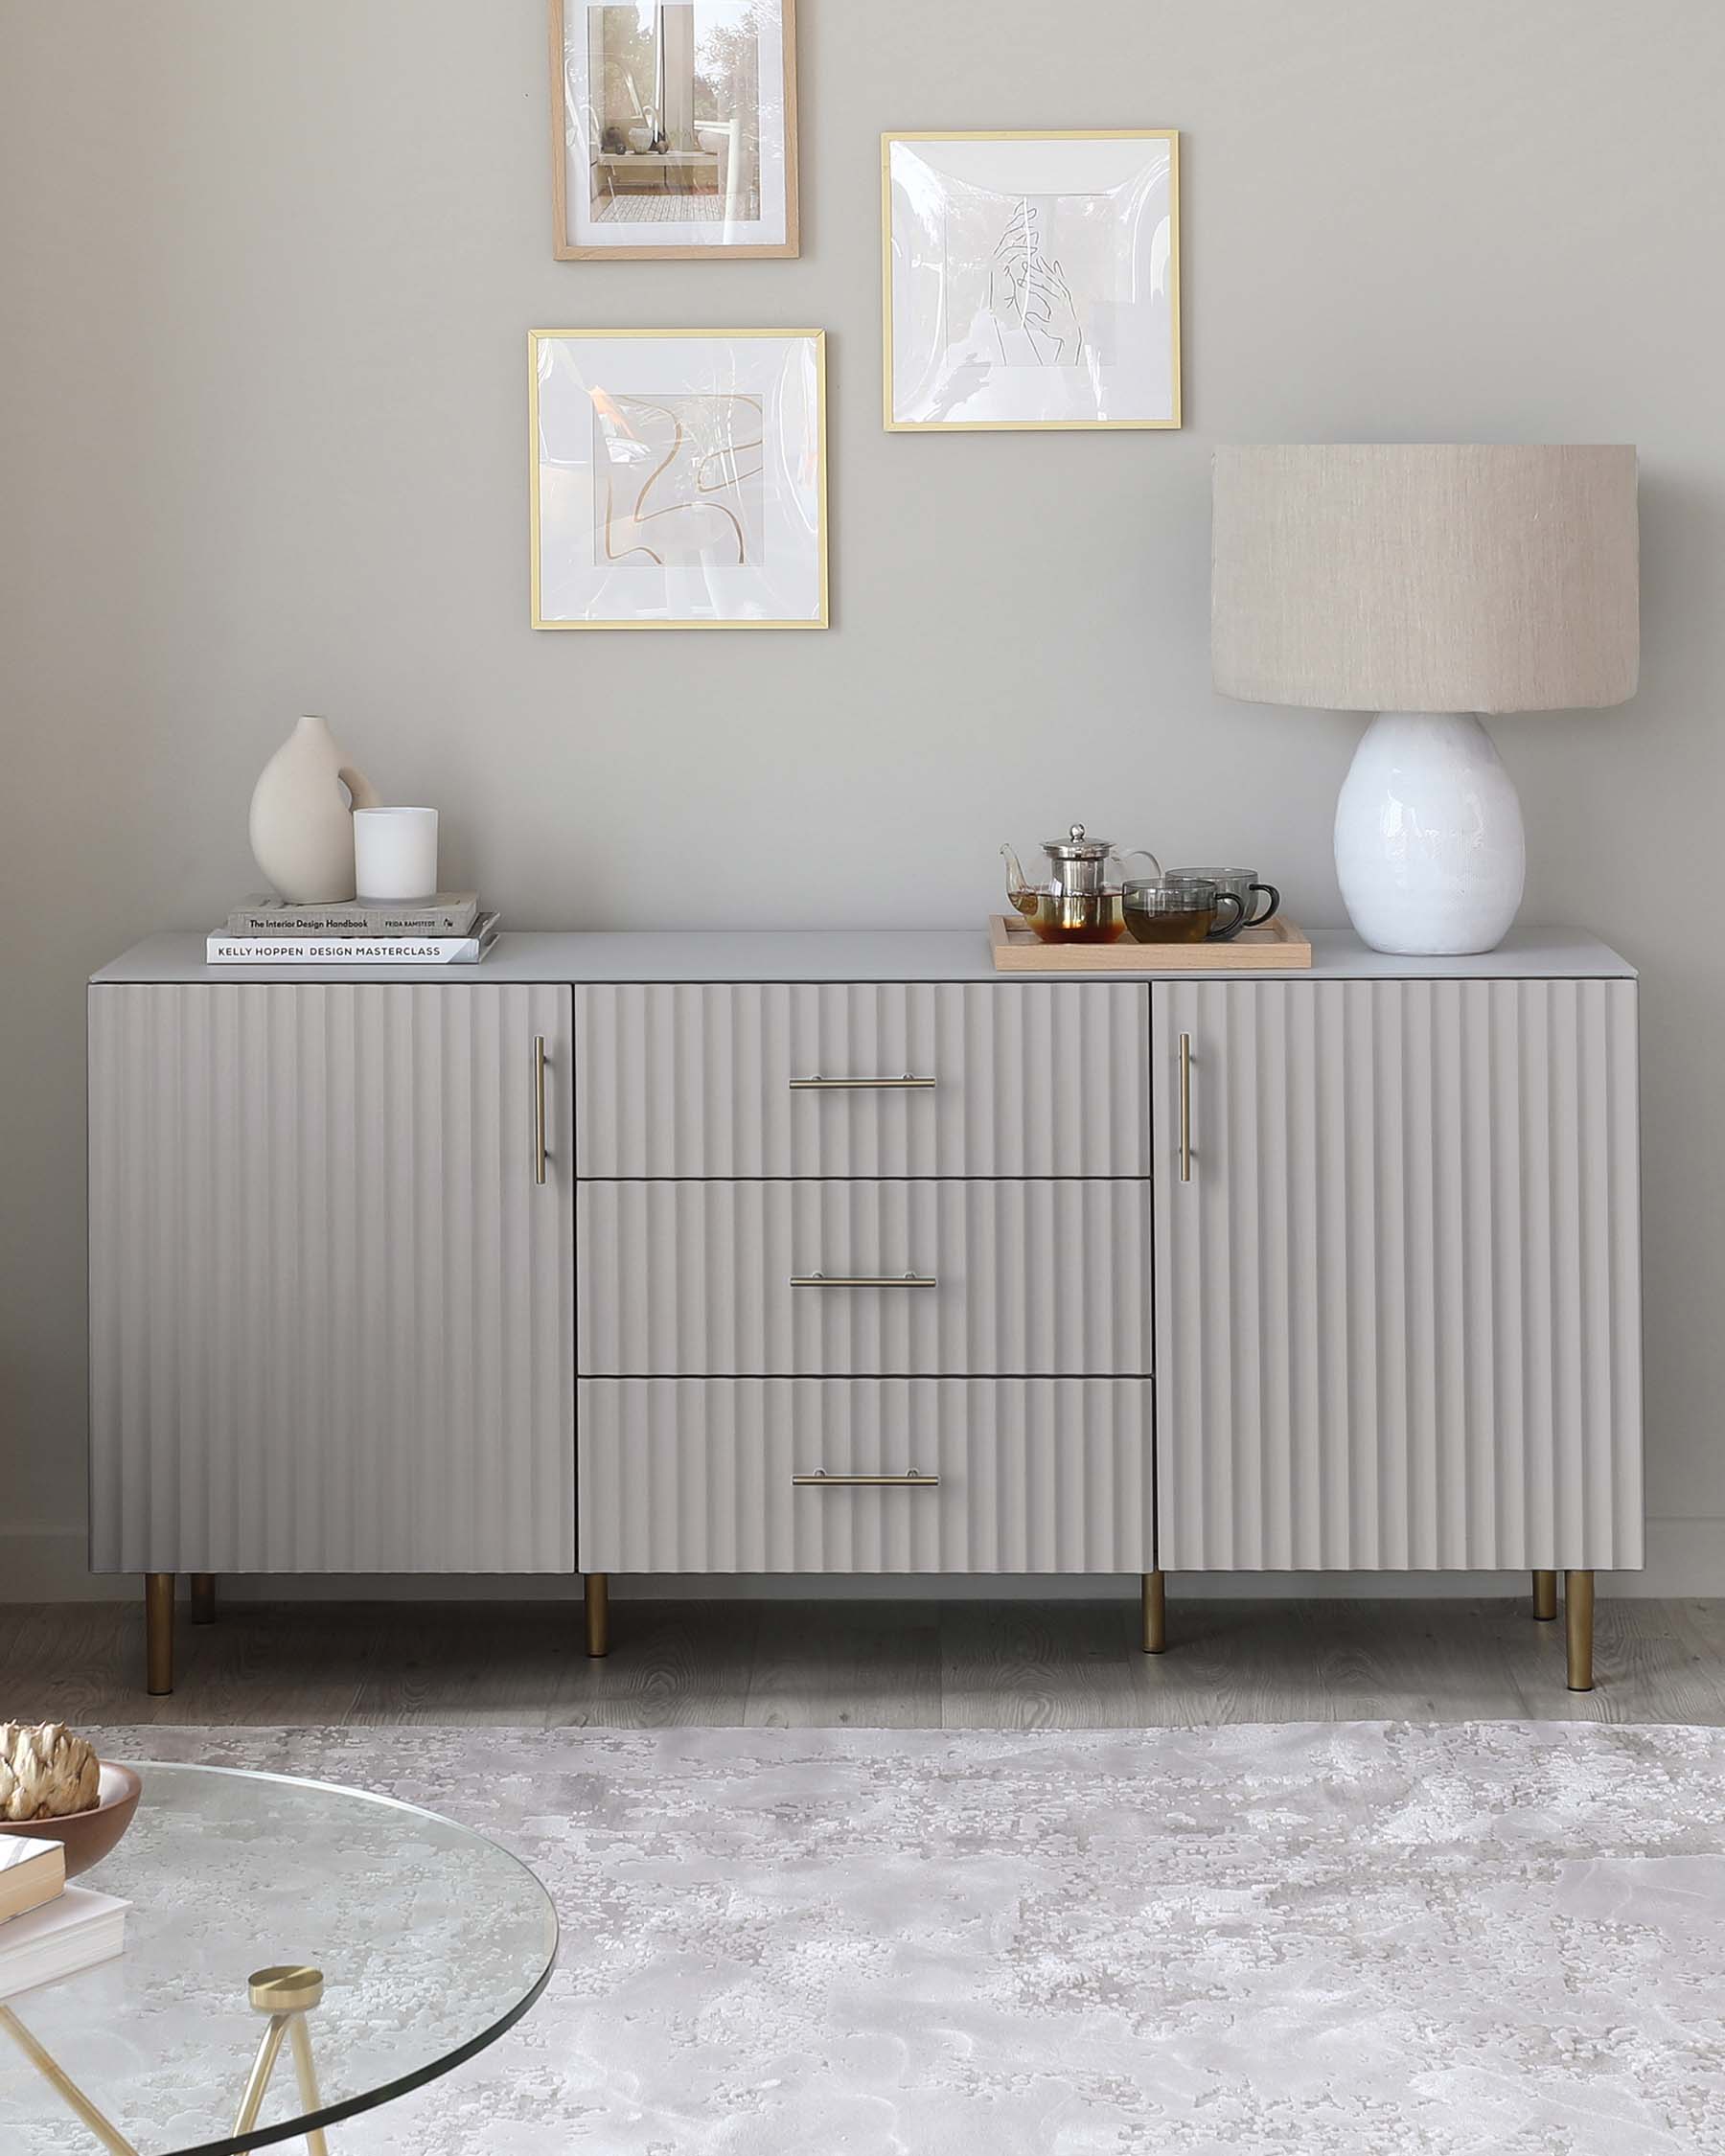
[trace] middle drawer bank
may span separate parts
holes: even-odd
[[[580,1565],[593,1571],[1141,1571],[1153,1563],[1149,989],[1138,982],[605,984],[575,989],[575,1117]]]

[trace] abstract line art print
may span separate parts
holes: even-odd
[[[829,625],[824,334],[819,330],[550,330],[533,331],[529,338],[529,509],[531,616],[535,629],[823,628]]]
[[[765,550],[763,524],[764,409],[761,397],[739,393],[673,396],[594,390],[595,561],[604,565],[735,567],[762,565]]]

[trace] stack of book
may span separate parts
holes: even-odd
[[[0,2002],[41,1984],[56,1982],[122,1952],[126,1902],[87,1889],[66,1886],[63,1845],[47,1837],[0,1835]]]
[[[266,896],[247,900],[230,912],[225,929],[208,936],[207,956],[210,963],[277,964],[294,966],[340,964],[414,967],[479,962],[495,940],[500,917],[496,911],[482,911],[475,893],[452,893],[406,904],[357,901],[305,905]]]

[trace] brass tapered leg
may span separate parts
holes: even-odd
[[[134,2147],[103,2114],[24,2026],[18,2022],[9,2007],[0,2002],[0,2029],[8,2032],[38,2071],[111,2156],[138,2156]]]
[[[322,1971],[309,1965],[279,1964],[254,1972],[249,1981],[249,1998],[254,2010],[270,2017],[242,2101],[234,2131],[238,2135],[254,2127],[285,2038],[291,2047],[302,2105],[307,2115],[322,2109],[306,2016],[321,2003],[324,1986]],[[326,2138],[321,2128],[311,2128],[304,2134],[310,2156],[328,2156]]]
[[[272,2014],[260,2045],[232,2132],[237,2136],[250,2132],[256,2122],[285,2040],[292,2046],[302,2102],[308,2115],[321,2107],[304,2012]],[[327,2139],[321,2127],[305,2131],[305,2141],[310,2156],[328,2156]]]
[[[1556,1571],[1535,1570],[1532,1573],[1532,1614],[1535,1619],[1543,1621],[1555,1620],[1557,1606]]]
[[[145,1578],[147,1692],[153,1697],[171,1694],[173,1688],[174,1574],[171,1572],[150,1572]]]
[[[586,1574],[585,1583],[586,1650],[589,1658],[603,1658],[609,1654],[609,1575],[600,1571]]]
[[[216,1620],[216,1591],[215,1574],[194,1573],[190,1575],[191,1602],[191,1621],[196,1625],[208,1625]]]
[[[302,2104],[308,2116],[324,2107],[316,2077],[306,2014],[300,2011],[292,2017],[289,2035]],[[306,2134],[309,2156],[328,2156],[327,2141],[322,2128],[313,2128]]]
[[[1142,1651],[1147,1654],[1162,1653],[1166,1649],[1165,1578],[1163,1573],[1159,1571],[1141,1575]]]
[[[248,1992],[253,2008],[269,2018],[240,2102],[233,2133],[237,2138],[254,2129],[284,2043],[290,2043],[304,2115],[309,2116],[323,2108],[314,2068],[306,2015],[320,2003],[323,1992],[322,1971],[304,1965],[277,1965],[253,1973]],[[0,2003],[0,2025],[111,2156],[140,2156],[138,2151],[101,2112],[4,2003]],[[328,2156],[327,2139],[321,2127],[304,2130],[309,2156]]]
[[[1594,1687],[1594,1644],[1595,1575],[1591,1570],[1566,1571],[1564,1588],[1569,1689],[1576,1691],[1591,1691]]]
[[[283,2013],[271,2017],[260,2045],[242,2095],[232,2131],[235,2138],[249,2133],[255,2124],[292,2016]]]

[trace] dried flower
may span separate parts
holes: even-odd
[[[58,1818],[93,1807],[100,1799],[100,1767],[95,1752],[85,1740],[58,1722],[31,1726],[5,1722],[0,1725],[0,1821],[20,1822]]]

